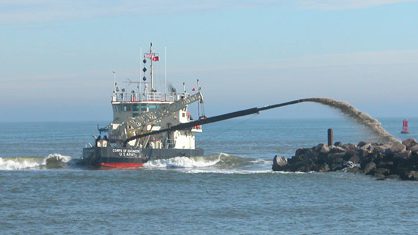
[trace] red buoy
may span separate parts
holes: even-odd
[[[408,120],[404,119],[406,120],[403,120],[403,125],[401,133],[404,134],[408,134],[409,132],[409,125]]]

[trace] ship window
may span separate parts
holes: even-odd
[[[140,111],[140,105],[138,104],[134,104],[132,107],[132,111]]]
[[[158,108],[158,105],[148,105],[149,110],[154,110]]]
[[[140,109],[141,112],[146,112],[147,110],[147,106],[143,104],[141,104]]]
[[[123,111],[127,112],[125,111],[131,111],[131,106],[129,105],[124,105],[123,107]]]
[[[182,113],[182,117],[184,118],[185,117],[185,113]]]
[[[136,112],[132,114],[132,117],[136,117],[139,116],[139,113],[136,113]]]

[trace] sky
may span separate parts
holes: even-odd
[[[167,66],[167,80],[180,89],[183,81],[189,90],[194,86],[196,79],[200,79],[205,99],[205,109],[207,117],[241,109],[261,106],[309,97],[327,97],[345,101],[376,117],[392,117],[407,118],[418,117],[418,0],[198,0],[156,0],[152,1],[134,0],[105,1],[91,0],[0,0],[0,122],[25,121],[104,121],[113,119],[110,102],[113,80],[112,70],[120,84],[128,79],[134,80],[139,78],[139,72],[142,68],[140,52],[146,50],[152,41],[155,51],[160,52],[161,61],[156,64],[156,77],[162,85],[165,62]],[[263,117],[272,118],[311,118],[334,117],[336,112],[316,104],[303,104],[267,112]]]

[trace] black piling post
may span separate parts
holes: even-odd
[[[328,146],[332,146],[334,142],[334,138],[333,129],[331,128],[329,129],[328,130]]]

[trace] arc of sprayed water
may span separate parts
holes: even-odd
[[[384,129],[379,121],[367,114],[362,112],[351,105],[345,102],[335,100],[328,98],[308,98],[303,100],[307,102],[313,102],[322,104],[336,109],[350,117],[359,123],[367,127],[385,141],[392,143],[400,143],[400,141]]]

